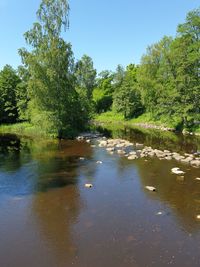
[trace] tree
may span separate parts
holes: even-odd
[[[20,80],[16,73],[16,72],[11,66],[7,65],[6,65],[0,73],[0,122],[3,123],[12,123],[17,121],[18,115],[16,99],[16,90],[17,86],[20,82]]]
[[[126,71],[120,72],[122,74],[116,76],[121,77],[117,83],[116,86],[113,97],[113,109],[118,112],[121,112],[124,116],[125,119],[136,117],[142,113],[143,111],[143,106],[141,102],[141,95],[138,89],[137,79],[136,75],[137,73],[138,67],[133,64],[131,64],[127,66]]]
[[[74,59],[70,44],[65,42],[61,37],[62,28],[66,29],[68,25],[68,16],[69,6],[67,0],[42,0],[41,4],[38,10],[37,14],[39,22],[34,23],[33,28],[29,31],[25,33],[25,38],[27,43],[32,46],[32,50],[20,49],[20,55],[25,66],[30,74],[30,78],[28,82],[28,93],[30,97],[29,108],[31,115],[31,119],[32,123],[39,125],[51,133],[61,137],[65,135],[69,135],[72,130],[79,129],[82,125],[83,121],[82,120],[78,94],[75,90],[75,85],[73,73],[74,65]]]
[[[96,71],[94,68],[92,59],[88,56],[87,55],[83,55],[83,56],[75,65],[75,76],[76,90],[79,95],[82,107],[82,114],[85,118],[89,119],[90,115],[92,114],[93,106],[92,99],[92,95],[96,82]]]
[[[200,112],[200,48],[200,7],[188,13],[185,23],[179,25],[177,31],[177,36],[175,40],[173,45],[172,50],[174,57],[174,62],[176,70],[176,87],[178,95],[177,99],[176,104],[177,113],[182,117],[182,122],[185,127],[189,126],[194,121],[195,117],[198,117]]]
[[[173,41],[171,37],[165,37],[161,41],[155,44],[148,47],[147,52],[142,58],[140,67],[138,71],[137,77],[142,97],[143,104],[144,104],[147,111],[152,113],[152,115],[156,116],[165,111],[169,111],[169,106],[171,106],[173,86],[172,63],[170,57],[170,49],[172,41]]]
[[[28,82],[30,78],[30,75],[27,69],[22,66],[19,66],[17,71],[18,75],[19,76],[21,81],[20,82],[17,86],[16,89],[16,94],[17,108],[20,121],[21,120],[27,120],[29,119],[28,108],[28,104],[30,99],[28,95]]]
[[[75,74],[77,86],[79,93],[82,94],[89,99],[91,99],[92,95],[92,92],[95,86],[96,80],[96,71],[93,66],[93,62],[91,58],[89,56],[85,55],[83,55],[83,57],[76,63],[75,70]]]
[[[129,119],[141,115],[143,111],[143,107],[141,101],[141,96],[138,90],[133,88],[126,85],[123,85],[120,89],[117,94],[114,95],[113,107],[115,111],[120,112],[122,113],[125,119]]]
[[[166,115],[170,116],[174,115],[181,118],[183,127],[191,126],[195,119],[199,117],[200,109],[200,26],[200,9],[196,9],[188,13],[185,23],[179,25],[177,31],[177,35],[175,39],[169,37],[165,37],[159,42],[149,47],[145,56],[143,56],[138,74],[138,80],[143,102],[147,111],[151,112],[153,116],[157,116]]]
[[[93,93],[93,100],[95,104],[95,108],[97,113],[99,113],[107,111],[111,108],[113,100],[113,89],[114,89],[112,84],[113,80],[113,73],[112,73],[109,71],[106,70],[99,73],[99,77],[97,80],[97,86],[94,90]]]

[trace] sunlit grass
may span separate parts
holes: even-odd
[[[40,128],[32,125],[32,124],[25,122],[21,123],[12,124],[4,125],[0,125],[0,133],[9,134],[14,134],[22,136],[37,137],[51,137],[51,136]]]
[[[146,124],[170,128],[176,130],[180,130],[179,127],[181,123],[181,119],[179,117],[175,116],[169,116],[163,115],[158,118],[154,118],[151,113],[145,113],[138,117],[133,119],[125,120],[122,114],[118,113],[114,113],[113,111],[109,111],[104,113],[97,115],[96,114],[95,121],[105,123],[118,123],[120,122],[126,125],[133,125]],[[200,125],[190,129],[192,132],[200,134]]]

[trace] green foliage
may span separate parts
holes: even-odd
[[[16,89],[19,83],[20,83],[20,79],[17,75],[15,71],[11,66],[7,65],[6,65],[0,73],[0,123],[12,123],[16,121],[18,117],[17,103],[16,100]]]
[[[93,66],[93,62],[91,58],[87,55],[83,55],[83,56],[75,65],[75,70],[74,74],[75,78],[75,83],[76,91],[78,94],[80,99],[80,103],[82,106],[82,117],[84,117],[86,121],[87,120],[89,119],[93,111],[92,94],[95,86],[96,80],[96,71]]]
[[[107,112],[99,114],[100,115],[96,115],[95,120],[95,121],[100,122],[104,122],[102,123],[106,122],[109,123],[122,122],[124,121],[124,117],[123,114],[114,112],[115,111],[107,111]]]
[[[75,63],[71,45],[61,38],[62,30],[67,28],[69,24],[68,17],[69,5],[67,0],[42,0],[37,14],[38,20],[29,31],[25,33],[26,42],[31,47],[30,51],[23,48],[19,50],[24,65],[19,67],[17,72],[7,65],[0,73],[0,123],[12,123],[18,121],[29,121],[34,129],[40,129],[48,135],[59,137],[74,136],[77,131],[81,130],[93,115],[94,109],[97,114],[103,113],[97,118],[108,120],[123,121],[128,118],[130,122],[147,122],[158,125],[163,125],[181,130],[186,129],[199,130],[200,110],[200,8],[189,12],[184,23],[180,24],[177,29],[177,34],[175,38],[165,36],[158,42],[148,47],[146,53],[142,58],[139,66],[131,64],[124,68],[119,64],[114,73],[102,71],[97,78],[92,59],[85,55]]]
[[[86,98],[90,100],[91,100],[93,90],[95,86],[96,80],[96,71],[93,66],[93,62],[91,58],[89,56],[85,55],[83,55],[83,57],[76,63],[75,68],[75,73],[77,88],[78,92]]]
[[[125,119],[136,117],[142,113],[143,111],[143,106],[141,100],[141,95],[138,89],[136,88],[138,87],[136,75],[138,69],[139,68],[132,64],[130,64],[125,71],[122,72],[122,69],[117,68],[117,72],[116,77],[118,77],[117,81],[115,85],[115,89],[113,97],[113,109],[118,112],[123,113]]]
[[[178,26],[178,30],[177,37],[174,42],[172,51],[174,54],[174,63],[176,67],[176,82],[177,86],[176,88],[179,96],[178,100],[176,104],[177,108],[177,112],[182,118],[184,125],[187,127],[190,123],[188,124],[189,120],[189,116],[195,118],[195,114],[200,114],[200,50],[200,8],[195,10],[188,13],[186,20],[186,22]]]
[[[21,82],[17,85],[16,90],[16,94],[17,108],[18,112],[19,120],[27,120],[29,119],[28,108],[28,103],[30,99],[29,100],[28,91],[28,82],[30,78],[30,76],[27,69],[22,66],[19,66],[18,69],[18,74],[21,80]]]
[[[41,127],[38,127],[27,122],[24,122],[20,123],[5,125],[0,125],[0,133],[7,134],[16,134],[21,136],[34,137],[32,138],[49,137],[54,137],[53,135],[51,136],[44,131]]]
[[[61,34],[62,27],[66,28],[68,24],[68,12],[69,8],[67,0],[43,0],[37,13],[39,22],[35,23],[30,31],[25,33],[25,38],[28,44],[32,46],[32,50],[30,52],[24,49],[19,50],[23,62],[28,70],[31,78],[28,81],[28,94],[30,98],[28,107],[32,123],[39,125],[48,132],[56,132],[58,137],[67,136],[70,129],[79,129],[82,125],[82,113],[79,96],[75,89],[75,82],[73,73],[74,63],[73,55],[70,44],[65,42],[60,36]]]
[[[147,111],[152,113],[153,116],[158,119],[164,115],[168,117],[173,116],[180,117],[181,121],[178,127],[190,127],[200,112],[200,60],[200,9],[189,12],[186,22],[178,26],[177,35],[175,39],[169,37],[165,37],[159,42],[151,46],[147,49],[147,53],[143,56],[137,76],[143,103]]]
[[[141,101],[140,93],[137,89],[133,88],[128,85],[122,85],[119,90],[117,90],[114,96],[113,107],[117,112],[123,113],[125,119],[136,117],[142,113],[143,111],[143,107]]]
[[[105,112],[106,111],[110,109],[112,105],[113,99],[112,94],[113,96],[113,88],[112,84],[113,78],[113,74],[108,71],[104,71],[99,74],[99,77],[97,81],[97,87],[94,89],[93,94],[93,100],[95,104],[95,109],[97,113]]]

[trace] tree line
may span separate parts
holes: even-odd
[[[124,115],[124,119],[130,119],[148,112],[154,118],[158,119],[162,116],[178,118],[177,127],[191,127],[200,120],[200,7],[188,13],[185,22],[177,26],[177,33],[174,38],[165,36],[157,43],[149,46],[139,65],[129,64],[125,69],[119,64],[114,72],[106,70],[98,74],[93,65],[93,60],[85,54],[80,60],[75,61],[71,45],[62,38],[62,30],[66,30],[69,24],[68,17],[69,5],[67,0],[42,0],[37,13],[37,21],[30,30],[24,34],[29,50],[24,48],[18,50],[22,60],[22,65],[15,70],[7,64],[0,73],[0,123],[14,123],[24,121],[28,121],[32,124],[42,128],[47,132],[58,137],[71,136],[76,132],[82,130],[87,123],[94,115],[111,110]]]

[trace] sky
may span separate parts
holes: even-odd
[[[139,64],[142,55],[145,53],[147,46],[159,41],[165,35],[175,36],[177,25],[184,22],[187,13],[192,10],[200,6],[200,0],[70,0],[70,28],[62,35],[66,41],[71,43],[75,58],[80,59],[83,54],[87,54],[93,59],[94,65],[98,72],[106,69],[115,71],[117,64],[125,66],[131,63]],[[40,4],[40,0],[0,0],[0,70],[4,65],[9,64],[15,68],[22,63],[17,51],[20,47],[26,47],[23,34],[32,27],[32,23],[36,21],[36,12]]]

